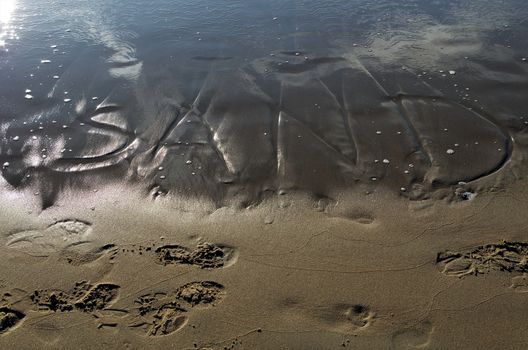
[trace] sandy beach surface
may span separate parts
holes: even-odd
[[[470,201],[430,200],[409,203],[408,199],[381,193],[329,199],[300,194],[270,196],[253,208],[214,207],[198,201],[189,209],[174,207],[171,199],[148,203],[129,189],[111,186],[96,193],[83,193],[81,202],[69,199],[37,215],[28,214],[25,207],[14,205],[19,198],[2,197],[3,231],[2,305],[2,348],[68,348],[283,349],[324,349],[345,348],[412,349],[499,348],[522,349],[527,340],[525,330],[528,286],[525,202],[527,197],[525,181],[517,181],[506,189],[481,193]]]
[[[528,5],[515,0],[492,4],[486,1],[421,2],[417,1],[288,1],[176,2],[156,0],[149,7],[140,1],[67,1],[62,4],[7,0],[0,7],[0,349],[432,349],[528,349],[528,103],[528,46],[523,34],[528,28]]]

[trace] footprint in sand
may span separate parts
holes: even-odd
[[[225,297],[224,286],[213,281],[200,281],[188,283],[178,288],[175,292],[175,296],[177,300],[180,300],[185,302],[193,307],[200,306],[213,306]]]
[[[135,318],[133,322],[129,324],[129,327],[143,330],[149,336],[161,336],[171,334],[181,329],[186,325],[188,320],[187,313],[189,308],[214,306],[221,301],[225,294],[223,285],[212,281],[198,281],[186,284],[178,288],[172,293],[161,292],[148,294],[139,297],[133,302],[137,305],[135,309]]]
[[[375,223],[375,219],[372,215],[367,212],[361,211],[350,211],[352,212],[347,212],[342,214],[336,215],[344,219],[350,220],[363,225],[371,225]]]
[[[113,244],[108,244],[98,247],[87,249],[88,245],[74,245],[62,250],[60,254],[59,260],[68,264],[76,266],[87,264],[97,261],[103,257],[106,257],[107,262],[112,263],[121,254],[154,255],[156,263],[164,266],[177,264],[186,265],[193,265],[205,269],[211,269],[227,267],[233,265],[238,260],[238,249],[227,245],[203,242],[198,244],[194,250],[179,244],[169,244],[156,247],[154,243],[150,245],[139,245],[133,244],[126,247],[119,247]]]
[[[19,325],[26,315],[16,310],[5,307],[0,307],[0,335],[4,334],[10,331]]]
[[[60,251],[66,248],[89,242],[92,231],[90,223],[77,220],[66,220],[54,223],[43,230],[31,230],[23,231],[11,234],[6,245],[7,247],[28,253],[38,255],[48,255],[54,252]]]
[[[371,324],[375,317],[375,313],[367,306],[360,304],[338,304],[333,307],[322,315],[321,315],[324,320],[330,322],[332,325],[333,330],[345,334],[353,333],[367,329]]]
[[[348,304],[348,303],[329,305],[304,305],[293,299],[287,299],[282,302],[281,306],[287,310],[286,314],[296,315],[310,319],[322,329],[336,333],[347,334],[355,334],[367,330],[375,320],[376,314],[369,306],[361,304]]]
[[[352,326],[361,329],[367,327],[371,322],[374,316],[374,313],[370,311],[369,307],[358,304],[352,306],[347,308],[344,314]]]
[[[331,217],[345,220],[354,222],[354,223],[362,225],[371,225],[375,224],[375,217],[367,212],[361,211],[351,211],[343,212],[333,211],[328,213]]]
[[[330,206],[325,206],[323,210],[317,210],[323,212],[333,218],[341,219],[354,222],[355,223],[363,225],[371,225],[375,223],[375,217],[366,210],[360,209],[345,209],[339,208],[335,205]],[[315,208],[319,208],[319,204],[318,206]]]
[[[238,255],[236,249],[225,245],[218,245],[210,243],[201,243],[193,250],[180,245],[165,245],[158,248],[155,251],[158,263],[163,265],[178,264],[184,264],[195,265],[205,269],[226,267],[235,263]]]
[[[187,324],[189,310],[195,308],[205,308],[214,306],[222,300],[225,296],[224,286],[214,281],[196,281],[185,284],[177,288],[170,293],[157,293],[147,294],[137,298],[134,302],[136,306],[131,310],[109,308],[118,300],[120,285],[108,283],[100,283],[93,285],[85,281],[79,281],[69,290],[37,290],[30,294],[28,299],[37,312],[48,312],[52,313],[73,312],[77,311],[94,315],[99,321],[98,328],[114,328],[119,326],[114,317],[111,321],[105,320],[105,316],[134,317],[133,321],[127,323],[130,328],[142,329],[149,336],[159,336],[171,334],[179,330]],[[0,335],[17,326],[26,314],[5,306],[0,308]],[[4,295],[11,296],[10,292]],[[24,291],[24,297],[28,296]]]
[[[6,245],[9,248],[36,256],[45,257],[55,256],[59,262],[75,266],[79,266],[92,263],[98,260],[98,265],[93,267],[92,271],[100,271],[102,276],[110,271],[113,267],[112,263],[117,253],[117,248],[112,244],[106,244],[98,247],[92,239],[92,228],[90,223],[77,220],[67,220],[56,222],[42,230],[29,230],[17,232],[9,235]],[[100,260],[103,256],[107,259]]]
[[[314,206],[315,210],[321,212],[325,213],[334,218],[338,218],[355,222],[364,225],[370,225],[375,223],[375,218],[368,210],[359,208],[348,209],[340,207],[338,201],[329,197],[323,196],[317,196],[314,200]]]
[[[510,287],[512,289],[516,292],[519,293],[528,293],[528,274],[526,273],[525,273],[521,276],[517,276],[512,278],[512,283]]]
[[[337,203],[337,201],[332,198],[326,196],[318,195],[320,196],[315,196],[313,205],[316,211],[323,212],[327,212],[331,210],[336,207]]]
[[[103,310],[115,302],[118,296],[120,286],[113,284],[103,283],[92,285],[85,281],[75,283],[77,284],[69,291],[57,290],[38,290],[33,292],[30,296],[31,302],[36,306],[38,311],[67,312],[75,311],[88,312],[94,312],[98,310]]]
[[[134,301],[137,306],[135,311],[136,315],[134,321],[128,325],[131,328],[141,329],[149,336],[158,336],[167,335],[175,332],[182,328],[187,322],[186,310],[180,306],[178,302],[169,297],[164,293],[145,294]]]
[[[85,312],[93,312],[97,310],[102,310],[112,304],[117,299],[120,286],[113,284],[104,283],[96,285],[87,292],[82,298],[75,302],[74,307],[78,310]]]
[[[494,271],[523,272],[528,272],[528,243],[522,242],[509,242],[505,242],[480,246],[461,251],[447,251],[438,253],[436,262],[441,268],[443,273],[450,276],[462,277],[470,274],[475,275],[487,273]]]
[[[424,322],[412,328],[401,330],[397,332],[392,336],[391,347],[392,350],[398,350],[421,349],[426,347],[430,344],[431,338],[434,328],[430,322]]]
[[[75,266],[79,266],[91,263],[98,260],[105,255],[110,263],[114,260],[117,255],[117,247],[113,244],[107,244],[102,246],[87,250],[86,251],[86,247],[78,246],[74,246],[70,248],[63,250],[60,255],[59,261]]]

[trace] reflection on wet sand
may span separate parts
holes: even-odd
[[[25,102],[20,101],[21,93],[2,106],[0,157],[3,178],[14,188],[30,188],[42,198],[43,207],[51,206],[63,188],[79,186],[100,177],[121,181],[126,179],[156,193],[208,197],[220,205],[241,192],[250,201],[258,200],[265,191],[306,190],[322,195],[363,186],[368,192],[381,184],[413,199],[428,197],[432,190],[472,181],[496,172],[511,158],[519,126],[512,127],[511,118],[518,118],[519,102],[507,105],[496,100],[513,101],[519,96],[518,86],[526,84],[526,65],[512,57],[510,46],[503,50],[484,41],[485,34],[498,41],[509,28],[506,22],[518,25],[518,18],[507,15],[506,9],[453,2],[443,9],[435,3],[425,6],[412,2],[399,9],[400,18],[383,12],[395,5],[384,1],[375,6],[367,1],[358,3],[356,20],[339,29],[331,20],[349,5],[338,3],[302,8],[284,4],[282,16],[267,17],[267,12],[252,12],[237,25],[252,19],[256,25],[245,28],[249,36],[231,44],[221,40],[228,36],[211,17],[201,19],[208,30],[188,33],[191,23],[178,18],[187,30],[181,32],[154,20],[158,16],[168,19],[169,13],[158,12],[166,5],[162,0],[159,7],[145,9],[143,36],[116,22],[107,21],[102,8],[81,5],[72,9],[58,8],[56,13],[39,21],[43,25],[55,24],[61,16],[79,16],[78,28],[67,27],[41,57],[35,73],[28,74],[32,83],[25,86]],[[79,52],[68,52],[67,37],[96,42],[96,46],[79,45]],[[277,43],[250,51],[252,37],[264,42],[273,38]],[[473,7],[485,11],[487,22],[469,15]],[[256,29],[267,20],[273,30],[267,35]],[[319,28],[301,19],[319,14]],[[127,7],[121,16],[130,22],[137,15]],[[198,7],[186,9],[189,13],[216,12]],[[296,29],[286,25],[286,18],[295,18]],[[19,10],[21,17],[32,14],[26,7]],[[446,21],[448,14],[456,15],[456,20]],[[249,10],[241,4],[237,11]],[[392,22],[395,29],[386,28]]]
[[[66,103],[55,98],[30,101],[35,109],[42,111],[39,117],[19,118],[3,124],[4,140],[1,155],[3,176],[13,186],[35,186],[49,206],[65,182],[74,186],[78,178],[88,182],[91,174],[100,172],[116,179],[128,179],[147,189],[156,188],[163,193],[173,192],[191,196],[208,196],[221,204],[234,192],[248,192],[248,200],[257,200],[263,192],[297,189],[328,196],[333,190],[352,188],[359,183],[382,184],[413,198],[421,198],[434,189],[475,180],[499,170],[509,158],[514,147],[510,132],[491,115],[462,100],[453,100],[420,76],[406,70],[375,71],[360,60],[337,57],[308,58],[296,53],[277,53],[274,57],[258,59],[239,68],[227,69],[202,61],[194,62],[191,66],[175,64],[161,71],[155,62],[144,61],[137,84],[118,84],[105,96],[95,97],[88,91]],[[55,91],[67,91],[69,82],[58,81]],[[181,79],[193,75],[193,84],[186,86]]]

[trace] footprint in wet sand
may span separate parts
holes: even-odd
[[[472,274],[473,275],[488,273],[492,271],[524,272],[528,272],[528,243],[522,242],[509,242],[505,242],[480,246],[461,251],[447,251],[438,253],[436,262],[440,267],[443,273],[447,275],[461,277]]]
[[[180,245],[165,245],[158,248],[155,251],[158,263],[163,265],[178,264],[184,264],[195,265],[204,268],[219,268],[229,266],[236,262],[237,256],[237,252],[234,248],[227,246],[208,243],[201,243],[193,250]]]
[[[374,315],[367,306],[359,305],[361,304],[357,304],[347,308],[344,314],[351,325],[360,329],[368,326],[372,320]]]
[[[186,310],[175,301],[170,298],[164,293],[154,293],[141,296],[133,302],[137,305],[135,320],[129,324],[130,328],[142,329],[149,336],[158,336],[167,335],[175,332],[182,328],[187,322]]]
[[[188,319],[184,314],[183,316],[178,308],[167,307],[159,310],[157,312],[153,317],[153,322],[151,327],[148,332],[149,337],[150,336],[167,335],[181,329],[187,323]]]
[[[338,201],[332,198],[325,196],[319,195],[314,198],[314,203],[313,205],[316,211],[322,212],[327,214],[331,217],[338,218],[355,222],[364,225],[369,225],[375,223],[375,218],[368,210],[361,208],[341,208]]]
[[[91,263],[98,260],[104,256],[107,256],[109,262],[112,262],[115,258],[117,254],[117,247],[113,244],[108,244],[88,250],[86,250],[84,246],[83,248],[76,246],[63,250],[58,260],[74,266],[79,266]]]
[[[525,273],[521,276],[517,276],[512,278],[511,283],[512,283],[510,287],[512,289],[516,292],[519,293],[528,293],[528,274],[526,273]]]
[[[81,311],[86,312],[93,312],[97,310],[101,310],[105,308],[111,304],[117,299],[118,293],[120,286],[113,284],[104,283],[96,285],[92,288],[79,300],[74,304],[75,308]]]
[[[0,335],[4,334],[10,331],[14,328],[18,326],[25,316],[25,314],[19,311],[5,307],[0,307]]]
[[[332,207],[332,209],[326,210],[324,212],[333,218],[336,218],[354,222],[355,223],[363,225],[372,225],[376,223],[376,219],[369,211],[361,209],[355,209],[349,210],[341,209],[336,207]]]
[[[283,305],[287,308],[291,308],[290,313],[294,314],[300,311],[303,317],[311,318],[319,324],[322,329],[343,334],[356,334],[364,331],[368,329],[374,321],[376,314],[369,306],[361,304],[340,304],[315,306],[304,306],[293,300],[285,300]]]
[[[401,330],[395,333],[392,337],[391,345],[391,349],[396,350],[400,350],[419,349],[427,347],[430,343],[431,339],[430,339],[433,332],[434,328],[430,322],[424,322],[412,328]]]
[[[375,222],[375,217],[370,214],[366,212],[358,211],[353,211],[349,212],[333,212],[329,213],[329,215],[335,218],[343,219],[349,221],[362,225],[373,225]]]
[[[9,248],[16,249],[27,253],[34,254],[46,255],[77,245],[89,242],[92,231],[90,223],[77,220],[67,220],[63,221],[59,221],[49,226],[43,230],[30,230],[18,232],[11,234],[6,245]]]
[[[98,247],[87,249],[88,245],[82,244],[74,245],[65,249],[60,252],[59,260],[68,264],[76,266],[87,264],[98,261],[105,256],[106,262],[111,263],[121,254],[127,255],[130,254],[144,256],[149,256],[154,255],[155,262],[160,265],[193,265],[205,269],[213,269],[227,267],[233,265],[238,260],[238,249],[227,245],[202,242],[197,245],[195,249],[191,249],[185,246],[177,244],[169,244],[156,247],[156,244],[144,245],[131,244],[124,247],[119,247],[113,244],[108,244]]]
[[[223,298],[225,294],[223,285],[212,281],[200,281],[196,282],[192,282],[184,285],[178,288],[175,293],[176,299],[183,301],[194,307],[199,305],[203,306],[208,305],[214,305]]]
[[[137,305],[135,309],[135,318],[133,322],[128,325],[132,328],[142,329],[149,336],[161,336],[171,334],[181,329],[187,324],[188,318],[187,314],[189,308],[200,306],[213,306],[224,298],[224,288],[221,284],[211,281],[199,281],[186,284],[178,288],[172,293],[161,292],[148,294],[139,297],[133,302]]]
[[[36,306],[38,311],[69,312],[76,310],[84,312],[93,312],[97,310],[102,310],[114,303],[118,296],[119,286],[114,284],[104,283],[97,284],[94,286],[85,281],[75,283],[77,284],[69,291],[55,290],[38,290],[33,292],[30,296],[32,303]]]
[[[337,203],[338,202],[334,199],[323,195],[318,195],[312,200],[314,200],[314,204],[313,205],[316,211],[323,212],[327,212],[331,210],[336,207]]]
[[[355,211],[353,212],[349,212],[341,215],[339,216],[345,219],[350,220],[363,225],[370,225],[374,223],[375,221],[375,217],[370,214],[366,212]]]
[[[336,331],[346,334],[353,333],[367,329],[371,324],[375,317],[375,313],[368,306],[360,304],[338,304],[333,307],[330,313],[324,315],[324,319],[332,323],[333,324],[332,328]]]
[[[149,336],[160,336],[172,334],[187,325],[190,310],[194,308],[205,308],[214,306],[225,297],[224,285],[213,281],[195,281],[180,286],[170,292],[147,294],[137,298],[132,309],[126,308],[115,309],[110,307],[118,300],[120,286],[112,283],[100,283],[92,284],[87,281],[79,281],[69,290],[56,289],[36,290],[31,293],[23,292],[22,299],[29,301],[29,307],[38,312],[57,313],[80,312],[93,315],[98,321],[98,328],[115,328],[120,324],[119,319],[125,318],[129,327],[143,330]],[[227,266],[236,260],[236,251],[231,247],[206,243],[201,243],[193,250],[177,245],[167,245],[154,249],[150,247],[139,247],[138,254],[153,252],[161,265],[177,264],[190,264],[205,268],[218,268]],[[114,245],[110,244],[90,251],[78,253],[74,250],[76,246],[61,251],[61,259],[72,265],[81,265],[95,261],[104,255],[114,258],[119,251]],[[0,310],[0,334],[16,326],[26,316],[21,312],[3,306]],[[135,249],[125,251],[134,253]]]

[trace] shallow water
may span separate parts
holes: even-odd
[[[302,188],[324,197],[335,190],[359,188],[369,192],[382,185],[412,198],[421,198],[436,189],[475,181],[500,171],[508,162],[520,163],[528,124],[528,109],[525,98],[528,91],[528,43],[524,37],[528,27],[528,3],[522,0],[490,1],[339,1],[149,1],[32,1],[0,0],[0,162],[3,179],[14,189],[30,188],[48,208],[65,188],[94,188],[109,181],[128,181],[139,185],[153,195],[178,194],[205,196],[221,204],[232,196],[244,196],[251,202],[264,194]]]

